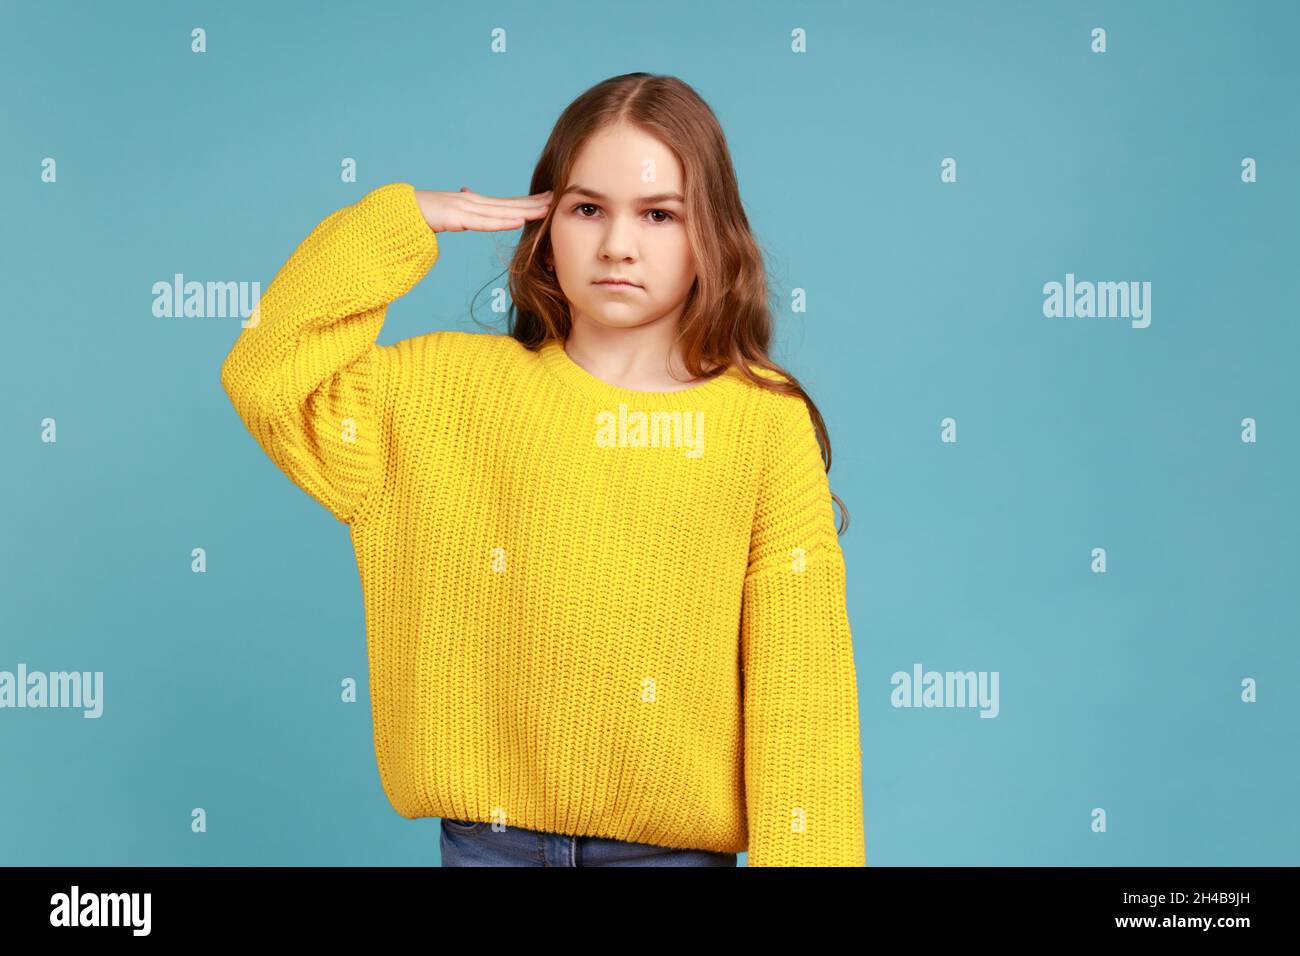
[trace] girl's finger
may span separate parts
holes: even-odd
[[[472,215],[468,217],[468,227],[480,231],[498,231],[515,229],[524,225],[525,219],[521,217],[507,218]]]
[[[466,206],[462,207],[462,215],[475,215],[490,219],[543,219],[550,213],[550,207],[545,205],[532,207],[511,208],[478,204],[480,205]]]
[[[465,198],[460,204],[462,209],[469,213],[492,217],[509,218],[513,219],[520,215],[531,216],[542,216],[549,207],[548,201],[524,203],[491,203],[476,199]]]
[[[551,190],[529,196],[511,197],[496,197],[484,196],[466,191],[476,202],[497,206],[516,207],[542,205],[547,203],[553,199]]]
[[[508,209],[504,206],[481,203],[474,200],[464,199],[458,203],[461,221],[467,224],[465,228],[480,228],[482,223],[495,223],[497,228],[509,229],[521,226],[525,221],[543,218],[547,211],[546,205]]]

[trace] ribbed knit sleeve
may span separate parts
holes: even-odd
[[[299,245],[265,291],[222,366],[221,382],[239,415],[265,452],[289,478],[320,502],[341,522],[350,523],[380,476],[379,432],[385,403],[379,366],[384,352],[376,343],[389,303],[406,293],[430,270],[438,255],[436,236],[422,217],[411,184],[393,183],[380,187],[323,219]]]
[[[744,773],[750,866],[865,866],[865,850],[856,677],[850,627],[847,617],[845,564],[837,536],[828,479],[807,405],[797,396],[779,396],[770,427],[743,594],[741,643],[744,721]]]

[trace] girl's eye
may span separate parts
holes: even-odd
[[[668,221],[675,221],[676,217],[674,214],[666,210],[658,209],[651,209],[650,213],[659,213],[668,218],[665,220],[655,220],[656,223],[663,224]],[[572,211],[579,211],[585,209],[597,209],[597,205],[590,203],[583,203],[575,206]],[[580,213],[581,218],[592,218],[591,216],[583,215]]]

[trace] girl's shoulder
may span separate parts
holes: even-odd
[[[413,354],[421,353],[429,356],[448,357],[464,357],[475,359],[496,355],[512,354],[519,343],[509,335],[454,329],[434,331],[399,341],[393,346]]]
[[[774,370],[763,367],[756,364],[751,363],[747,365],[751,371],[760,377],[773,381],[780,382],[787,382],[790,380],[783,374]]]
[[[768,388],[747,380],[746,383],[755,395],[756,402],[768,424],[768,435],[782,442],[787,441],[792,434],[801,436],[812,431],[814,427],[808,403],[799,393]],[[793,384],[792,379],[786,374],[750,363],[748,367],[756,376],[775,383]]]
[[[511,350],[519,344],[513,337],[500,333],[454,329],[429,332],[420,338],[430,339],[435,346],[448,350],[471,351],[495,351]]]
[[[518,361],[516,347],[522,348],[512,337],[496,333],[450,329],[430,332],[400,340],[388,346],[381,346],[376,354],[380,357],[399,386],[406,381],[424,382],[459,370],[472,369],[491,376],[493,368]]]

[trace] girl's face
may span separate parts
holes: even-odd
[[[685,213],[683,171],[675,154],[656,139],[638,129],[619,124],[593,135],[578,154],[568,183],[558,193],[551,222],[550,237],[556,279],[569,302],[573,324],[585,321],[608,328],[629,328],[663,320],[675,328],[696,274],[684,224]],[[620,277],[636,284],[634,288],[612,288],[597,283],[609,277]]]

